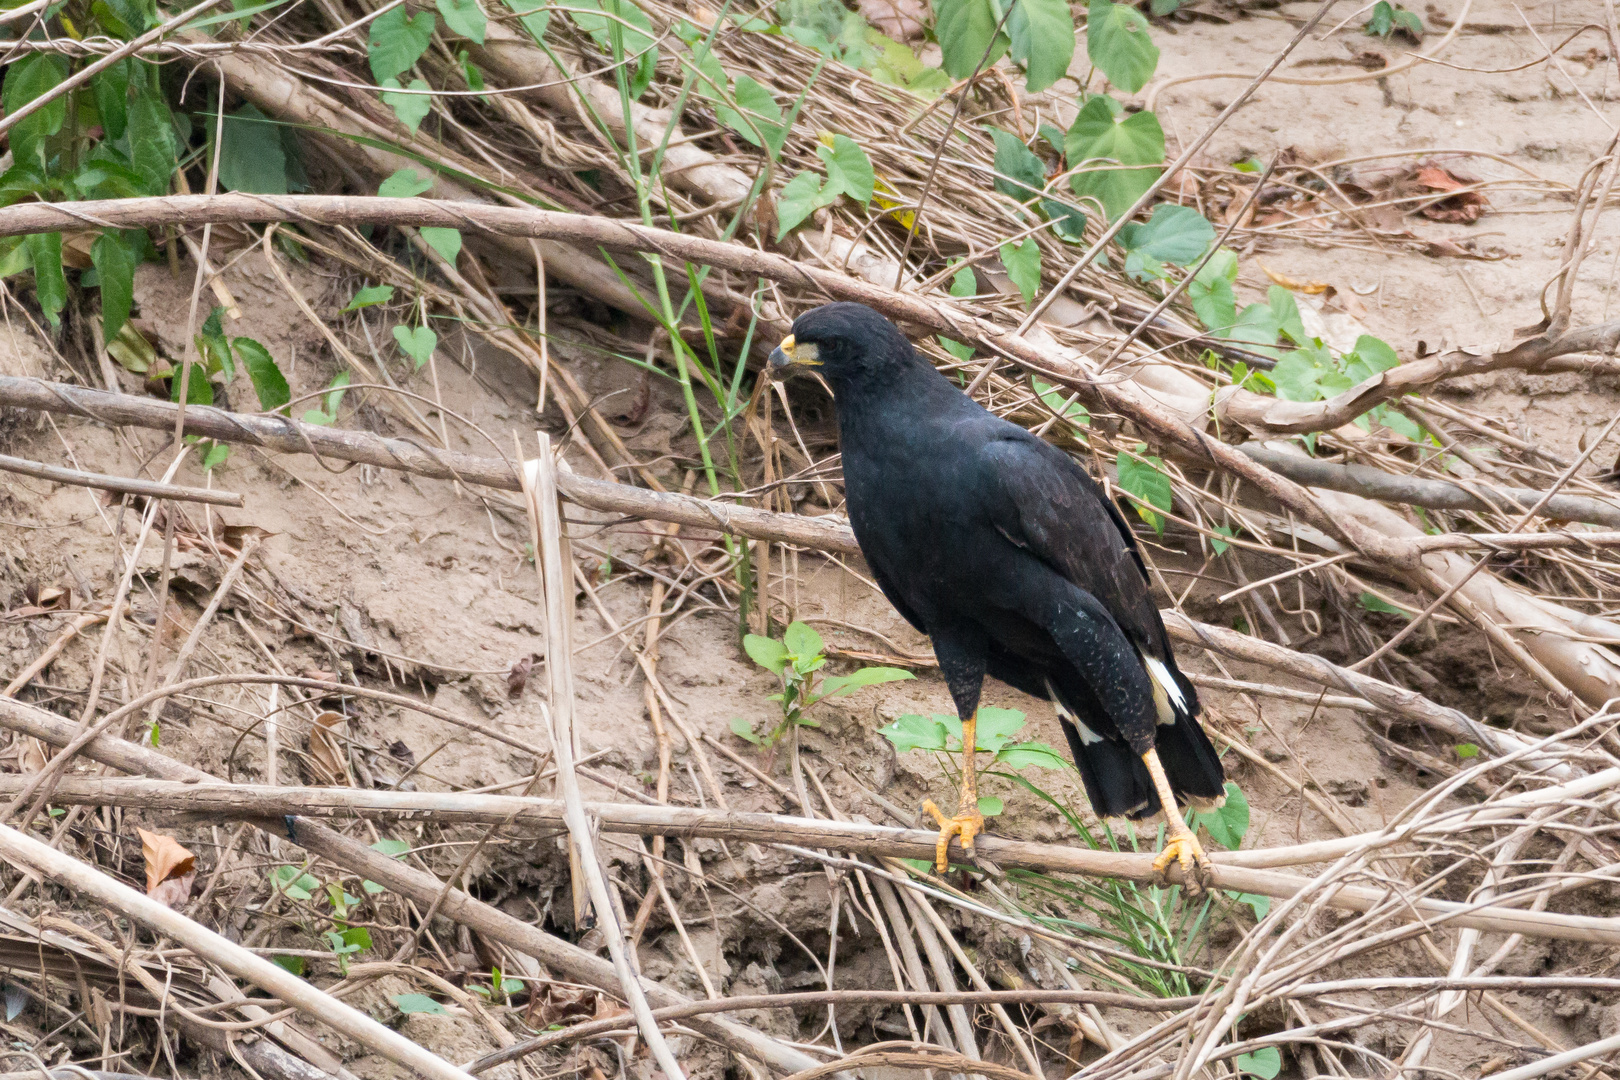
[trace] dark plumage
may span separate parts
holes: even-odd
[[[1197,720],[1197,693],[1177,668],[1132,532],[1098,484],[1064,452],[982,408],[932,367],[890,321],[863,305],[835,302],[804,313],[772,360],[773,368],[805,367],[824,376],[836,399],[848,511],[857,540],[878,584],[906,620],[929,636],[963,721],[975,716],[985,674],[1055,703],[1093,808],[1103,816],[1149,817],[1162,806],[1144,756],[1156,748],[1176,801],[1208,806],[1224,794],[1223,767]]]

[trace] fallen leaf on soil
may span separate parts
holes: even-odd
[[[528,654],[514,663],[508,674],[507,689],[509,700],[516,701],[522,694],[530,677],[534,666],[541,658],[539,654]]]
[[[196,875],[195,855],[169,836],[136,829],[142,843],[142,850],[146,871],[148,896],[178,911],[189,900]]]
[[[1477,191],[1467,191],[1459,190],[1469,186],[1469,182],[1459,178],[1445,169],[1433,165],[1421,167],[1416,173],[1417,184],[1434,191],[1459,192],[1451,197],[1422,207],[1420,213],[1428,219],[1450,223],[1471,223],[1483,216],[1489,205],[1483,194]]]
[[[595,1018],[601,1011],[596,990],[547,983],[542,992],[532,995],[530,1006],[530,1023],[543,1029],[559,1023]]]
[[[348,785],[347,771],[343,766],[344,755],[336,733],[348,723],[343,715],[334,711],[325,711],[318,715],[309,731],[308,748],[311,769],[317,781],[324,786]]]

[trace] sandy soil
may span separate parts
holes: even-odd
[[[1419,344],[1500,342],[1539,319],[1538,294],[1558,265],[1573,185],[1610,142],[1615,69],[1596,33],[1567,48],[1557,69],[1541,63],[1543,46],[1604,15],[1599,3],[1513,4],[1475,0],[1465,28],[1440,57],[1395,75],[1325,86],[1267,86],[1216,135],[1202,163],[1213,166],[1288,151],[1342,179],[1380,163],[1468,150],[1446,163],[1490,184],[1491,211],[1472,226],[1394,217],[1418,239],[1469,245],[1484,258],[1428,257],[1407,244],[1372,245],[1341,230],[1303,240],[1298,229],[1258,243],[1243,263],[1241,286],[1256,299],[1270,283],[1261,268],[1359,295],[1367,328],[1410,357]],[[548,742],[536,688],[509,697],[508,670],[544,644],[526,525],[507,508],[444,484],[366,468],[330,473],[313,460],[240,450],[209,481],[188,457],[175,479],[245,493],[247,510],[186,514],[191,533],[205,533],[209,520],[267,530],[259,565],[205,639],[205,667],[332,671],[408,691],[538,748]],[[751,858],[697,841],[668,850],[754,906],[669,878],[688,906],[696,949],[719,992],[744,993],[810,985],[812,966],[783,928],[825,956],[829,894],[820,868],[776,854]],[[1353,715],[1206,692],[1211,724],[1337,803],[1344,824],[1379,826],[1435,779],[1381,754]],[[943,793],[947,778],[925,754],[897,755],[875,730],[903,712],[949,712],[944,684],[925,668],[916,681],[864,692],[820,708],[822,727],[803,733],[804,762],[849,815],[914,824],[922,799]],[[29,587],[65,587],[108,598],[137,523],[84,490],[9,476],[0,484],[0,602],[16,608]],[[637,667],[591,599],[581,594],[575,635],[582,742],[597,776],[587,796],[650,793],[658,759]],[[681,618],[663,635],[659,671],[688,726],[756,759],[728,728],[734,717],[768,725],[774,681],[740,652],[734,616],[711,611]],[[534,771],[534,755],[397,709],[355,703],[350,733],[367,768],[385,781],[407,770],[422,789],[480,787],[519,780]],[[926,653],[926,646],[858,573],[803,555],[796,584],[772,581],[771,593],[841,648]],[[1479,377],[1453,392],[1562,452],[1614,413],[1615,387],[1570,375]],[[1211,17],[1156,25],[1163,75],[1258,69],[1314,6],[1290,3],[1246,12],[1209,4]],[[448,416],[471,417],[505,450],[534,425],[532,377],[499,356],[447,347],[436,372],[454,447],[488,454],[489,443]],[[319,332],[286,296],[257,251],[228,251],[225,280],[245,314],[229,332],[254,336],[284,358],[295,394],[321,389],[336,369]],[[161,719],[162,749],[224,777],[265,779],[263,738],[240,731],[269,707],[267,691],[247,690],[221,708],[174,706]],[[567,868],[554,839],[492,844],[468,870],[476,892],[568,934]],[[1407,681],[1478,716],[1512,716],[1532,698],[1524,680],[1504,676],[1480,647],[1449,631],[1413,649]],[[5,452],[121,473],[161,472],[171,453],[154,434],[7,418],[0,434]],[[651,527],[630,523],[592,530],[576,556],[613,621],[638,627],[649,603],[646,582],[622,571],[654,545]],[[1250,847],[1336,836],[1339,831],[1271,772],[1228,758],[1254,809]],[[143,553],[132,622],[113,645],[110,694],[122,699],[146,683],[161,532]],[[1572,993],[1557,1000],[1509,1000],[1529,1021],[1571,1044],[1614,1028],[1608,1004]],[[1299,48],[1303,76],[1329,78],[1362,71],[1344,61],[1369,48],[1397,61],[1411,45],[1365,37],[1360,18]],[[152,264],[138,277],[138,315],[168,351],[180,350],[189,285]],[[1172,142],[1191,139],[1245,83],[1219,79],[1170,87],[1157,102]],[[678,391],[655,380],[645,415],[620,431],[648,459],[688,450]],[[174,559],[178,630],[162,631],[171,651],[219,581],[220,563],[197,547]],[[1576,322],[1609,314],[1620,227],[1605,218],[1582,276]],[[986,789],[1008,801],[996,831],[1043,840],[1070,840],[1064,821],[1030,793],[1000,781]],[[96,638],[73,643],[29,693],[71,713],[81,707]],[[645,972],[698,995],[704,989],[668,922],[656,914],[640,951]],[[57,635],[65,616],[0,621],[0,672],[19,670]],[[841,984],[889,986],[888,964],[869,927],[840,943]],[[642,386],[635,369],[562,344],[556,350],[595,395]],[[407,1032],[460,1061],[488,1047],[476,1024],[417,1016]],[[1043,979],[1011,932],[977,923],[963,935],[1019,979]],[[735,809],[786,809],[777,795],[712,750],[708,753]],[[61,375],[70,364],[16,334],[0,341],[0,369]],[[136,823],[171,828],[212,864],[222,831],[128,812],[116,842],[128,848]],[[323,318],[333,319],[351,284],[320,267],[299,270],[296,284]],[[996,685],[986,702],[1028,712],[1027,736],[1062,745],[1051,707]],[[311,781],[306,714],[284,720],[281,780]],[[220,896],[252,895],[275,856],[252,838]],[[891,1020],[859,1008],[840,1015],[840,1032],[855,1041],[894,1037]],[[691,806],[707,800],[679,738],[670,800]],[[1492,1053],[1447,1035],[1431,1064],[1475,1071]],[[1431,961],[1418,949],[1381,956],[1381,969],[1433,973]],[[1184,657],[1196,672],[1271,680],[1273,674]],[[1043,773],[1038,782],[1077,810],[1085,803],[1073,781]],[[383,411],[364,406],[345,422],[398,433]],[[1462,4],[1425,10],[1431,46]],[[1230,942],[1248,914],[1223,910],[1212,942]],[[1525,945],[1512,962],[1534,971],[1554,947]],[[447,873],[461,857],[456,846],[431,851],[429,865]],[[785,1035],[813,1036],[776,1013],[760,1022]],[[313,947],[295,926],[276,932],[279,944]],[[406,386],[431,397],[434,373],[422,370]],[[384,1075],[385,1067],[363,1059],[350,1064],[361,1076]],[[1364,1032],[1397,1048],[1401,1030]],[[674,487],[682,480],[666,457],[657,468]],[[1298,642],[1310,637],[1301,621],[1283,616]],[[1125,1014],[1109,1019],[1124,1032],[1143,1022]]]

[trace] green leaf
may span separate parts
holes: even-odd
[[[1155,207],[1148,222],[1127,224],[1119,233],[1120,245],[1128,251],[1140,251],[1161,262],[1184,266],[1190,265],[1204,255],[1215,239],[1215,228],[1193,207],[1164,203]]]
[[[219,180],[227,190],[263,194],[287,194],[289,190],[285,152],[279,128],[250,102],[224,117],[221,139]]]
[[[1262,895],[1242,892],[1228,891],[1227,896],[1239,903],[1247,904],[1252,910],[1257,921],[1264,919],[1269,912],[1271,897]]]
[[[103,332],[106,340],[114,339],[128,318],[133,304],[133,278],[139,259],[124,238],[117,231],[107,230],[93,242],[91,250],[92,261],[97,271],[100,284]]]
[[[122,137],[126,131],[131,58],[116,62],[96,75],[91,80],[92,95],[95,101],[97,114],[107,138],[116,140]],[[15,135],[12,142],[15,149]]]
[[[232,341],[233,348],[247,370],[263,411],[270,412],[283,408],[291,401],[291,394],[289,385],[269,351],[255,339],[240,336]]]
[[[1026,724],[1026,715],[1022,711],[985,706],[978,710],[975,731],[976,749],[993,754],[999,753],[1011,737],[1018,733]],[[960,726],[956,731],[960,740]]]
[[[1363,28],[1364,32],[1373,36],[1387,37],[1392,31],[1394,24],[1394,6],[1387,0],[1379,0],[1374,6],[1370,16]]]
[[[1188,287],[1187,291],[1195,313],[1207,329],[1218,334],[1224,333],[1234,325],[1237,319],[1234,285],[1238,270],[1237,254],[1223,247],[1215,253],[1200,269]]]
[[[833,135],[833,146],[817,146],[817,152],[827,167],[827,182],[823,193],[840,193],[848,196],[865,206],[870,203],[875,189],[875,173],[866,152],[856,143],[844,135]]]
[[[36,51],[8,65],[0,95],[0,102],[8,116],[27,104],[51,91],[67,77],[67,63],[60,56]],[[66,120],[68,97],[63,94],[12,127],[7,135],[16,163],[29,162],[43,169],[49,160],[44,141],[59,132]]]
[[[1281,1067],[1280,1051],[1275,1047],[1263,1047],[1253,1052],[1240,1055],[1235,1058],[1235,1067],[1239,1072],[1259,1077],[1263,1080],[1273,1080],[1279,1074]]]
[[[1038,244],[1033,236],[1028,236],[1016,245],[1010,243],[1001,245],[999,249],[1002,263],[1014,285],[1019,289],[1025,304],[1029,305],[1040,288],[1041,276],[1041,253]]]
[[[380,80],[380,85],[388,89],[381,94],[381,100],[393,110],[396,117],[414,135],[431,110],[433,100],[430,94],[418,92],[409,93],[391,92],[401,90],[401,85],[395,77]],[[412,80],[407,89],[414,91],[428,91],[430,88],[424,79],[418,78]]]
[[[143,194],[154,196],[165,194],[169,191],[178,151],[173,115],[160,94],[149,86],[140,86],[128,111],[126,136],[130,147],[130,161],[143,186]]]
[[[1309,339],[1302,322],[1297,303],[1291,291],[1280,286],[1274,285],[1268,289],[1268,301],[1281,333],[1286,335],[1297,344],[1305,345]]]
[[[829,195],[823,188],[820,178],[812,172],[801,172],[792,178],[784,187],[777,201],[778,230],[777,239],[780,240],[797,227],[816,210],[832,204],[839,194],[835,190]]]
[[[380,184],[377,192],[378,196],[396,198],[413,197],[431,189],[434,182],[432,178],[408,167],[394,172]]]
[[[371,306],[387,303],[393,298],[394,292],[393,285],[385,285],[368,286],[360,289],[346,306],[340,312],[347,313]]]
[[[368,59],[373,76],[380,83],[395,79],[413,66],[427,50],[436,25],[436,18],[431,12],[422,12],[410,17],[405,8],[401,6],[387,11],[372,22],[369,29]]]
[[[726,126],[752,145],[767,147],[773,159],[780,154],[787,132],[782,112],[769,89],[747,75],[738,75],[731,93],[737,109],[722,100],[716,102],[716,117]],[[706,56],[722,79],[724,74],[712,56]]]
[[[1420,42],[1424,34],[1424,28],[1421,18],[1415,13],[1397,5],[1393,15],[1393,22],[1396,29],[1403,31]]]
[[[1162,459],[1150,456],[1141,456],[1147,446],[1138,444],[1135,455],[1120,453],[1117,463],[1120,488],[1141,501],[1135,505],[1136,512],[1161,535],[1164,529],[1165,519],[1148,507],[1155,507],[1167,514],[1173,509],[1173,489],[1169,476],[1164,472]]]
[[[1111,220],[1126,211],[1156,181],[1165,152],[1164,133],[1155,115],[1148,111],[1120,117],[1120,105],[1105,95],[1094,95],[1081,110],[1065,137],[1065,156],[1071,169],[1086,163],[1098,163],[1073,174],[1070,185],[1078,197],[1096,199]]]
[[[788,653],[801,660],[818,657],[822,653],[824,642],[820,634],[806,623],[794,621],[785,630],[783,643]]]
[[[756,746],[764,746],[763,742],[754,732],[751,724],[742,718],[734,716],[729,723],[729,727],[733,734]]]
[[[390,857],[398,859],[402,859],[411,849],[411,845],[406,841],[390,838],[383,838],[370,845],[371,849]]]
[[[983,796],[978,798],[976,805],[980,813],[987,818],[999,815],[1004,811],[1004,803],[1000,798],[989,796]]]
[[[386,887],[370,880],[362,880],[361,886],[366,895],[375,896],[387,891]]]
[[[940,716],[926,717],[913,714],[903,715],[879,730],[879,734],[888,739],[899,753],[915,749],[932,750],[943,750],[946,743],[947,732]]]
[[[1222,540],[1211,537],[1209,541],[1214,552],[1217,556],[1223,554],[1229,549],[1230,545]],[[1212,530],[1224,537],[1234,537],[1235,533],[1229,526],[1218,525]]]
[[[1225,786],[1226,800],[1223,806],[1209,813],[1195,814],[1195,827],[1201,824],[1213,840],[1230,850],[1238,849],[1250,825],[1250,807],[1244,794],[1235,782],[1227,781]]]
[[[993,64],[1011,43],[1004,34],[996,34],[1000,12],[987,0],[936,0],[934,7],[936,18],[934,30],[942,51],[942,66],[953,79],[967,78],[982,64],[985,68]],[[991,52],[986,59],[987,48]]]
[[[994,167],[997,175],[994,181],[995,190],[1023,203],[1040,196],[1045,184],[1045,164],[1017,136],[992,126],[989,130],[995,144]]]
[[[1135,93],[1143,88],[1152,77],[1159,58],[1159,49],[1150,41],[1148,22],[1134,7],[1105,0],[1092,0],[1088,10],[1087,32],[1087,53],[1091,61],[1113,84],[1130,93]]]
[[[393,328],[392,333],[400,349],[415,362],[415,366],[418,370],[430,360],[437,345],[437,333],[427,326],[419,326],[414,328],[398,325]]]
[[[542,43],[549,24],[550,13],[549,8],[549,0],[505,0],[507,7],[517,14],[518,20],[536,43]]]
[[[1066,74],[1074,53],[1076,34],[1073,15],[1066,0],[1017,0],[1006,23],[1012,59],[1024,65],[1029,93],[1037,93],[1051,86]]]
[[[1055,748],[1040,742],[1026,742],[1006,745],[995,755],[994,764],[1013,769],[1021,769],[1031,767],[1062,769],[1069,767],[1069,763]]]
[[[215,442],[209,442],[202,457],[201,466],[206,471],[211,471],[225,462],[230,454],[230,447],[227,443]]]
[[[42,310],[53,327],[60,325],[59,314],[66,302],[66,282],[62,267],[60,232],[27,235],[25,243],[34,271],[36,297]]]
[[[458,230],[451,228],[425,226],[418,229],[422,239],[448,262],[453,266],[462,247],[462,236]]]
[[[304,957],[283,955],[272,955],[270,958],[271,962],[299,978],[304,976],[306,968]]]
[[[487,25],[487,18],[477,0],[437,0],[436,8],[444,19],[446,28],[453,33],[469,39],[480,46],[484,44]]]
[[[745,652],[757,664],[776,674],[780,675],[788,660],[789,653],[783,643],[760,635],[749,634],[744,637],[743,645]]]
[[[204,364],[191,364],[189,375],[185,374],[184,365],[177,365],[170,376],[170,397],[173,402],[179,402],[183,381],[185,385],[186,403],[209,406],[214,403],[213,389]]]
[[[1477,744],[1469,743],[1460,743],[1453,748],[1460,759],[1469,759],[1477,757],[1480,752],[1480,748]]]
[[[914,674],[905,670],[888,667],[869,667],[860,669],[846,676],[837,676],[825,678],[821,683],[820,694],[823,699],[852,692],[859,688],[915,678]]]
[[[1399,365],[1399,357],[1387,343],[1373,336],[1364,334],[1358,337],[1353,351],[1343,357],[1348,377],[1358,383],[1375,375]]]
[[[400,1012],[407,1015],[414,1014],[447,1015],[447,1011],[441,1003],[422,993],[407,993],[394,996],[392,1000]]]
[[[1364,591],[1360,594],[1359,600],[1362,607],[1369,612],[1394,615],[1409,620],[1413,617],[1411,613],[1384,600],[1370,592]]]
[[[302,901],[311,899],[320,886],[320,881],[295,866],[285,865],[271,871],[271,884],[290,899]]]

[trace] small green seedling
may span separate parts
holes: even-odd
[[[1397,4],[1392,4],[1387,0],[1378,0],[1363,28],[1364,33],[1386,39],[1393,33],[1401,33],[1420,43],[1425,32],[1422,21],[1418,15]]]
[[[330,426],[336,422],[340,405],[351,379],[347,370],[338,373],[329,385],[328,389],[322,396],[322,407],[306,410],[302,417],[303,422],[323,426]]]
[[[975,734],[977,751],[993,755],[990,762],[982,768],[985,773],[1006,778],[1011,774],[996,769],[1017,770],[1029,767],[1063,769],[1071,767],[1068,761],[1051,746],[1038,742],[1011,742],[1012,738],[1026,725],[1026,714],[1016,710],[983,707],[978,710]],[[963,753],[962,722],[955,716],[940,714],[926,716],[907,713],[878,731],[900,751],[921,750],[953,756]],[[1004,809],[1003,799],[991,796],[979,798],[978,809],[987,817],[999,815]]]
[[[731,730],[740,738],[768,750],[775,747],[786,733],[796,726],[818,727],[819,722],[805,716],[805,711],[824,700],[845,695],[863,687],[915,678],[910,672],[890,667],[862,667],[848,675],[823,677],[818,674],[826,662],[823,639],[813,628],[801,622],[793,622],[787,628],[781,641],[749,633],[744,639],[744,649],[755,663],[782,679],[783,691],[768,698],[781,706],[782,721],[764,735],[756,734],[748,721],[735,717],[730,724]]]

